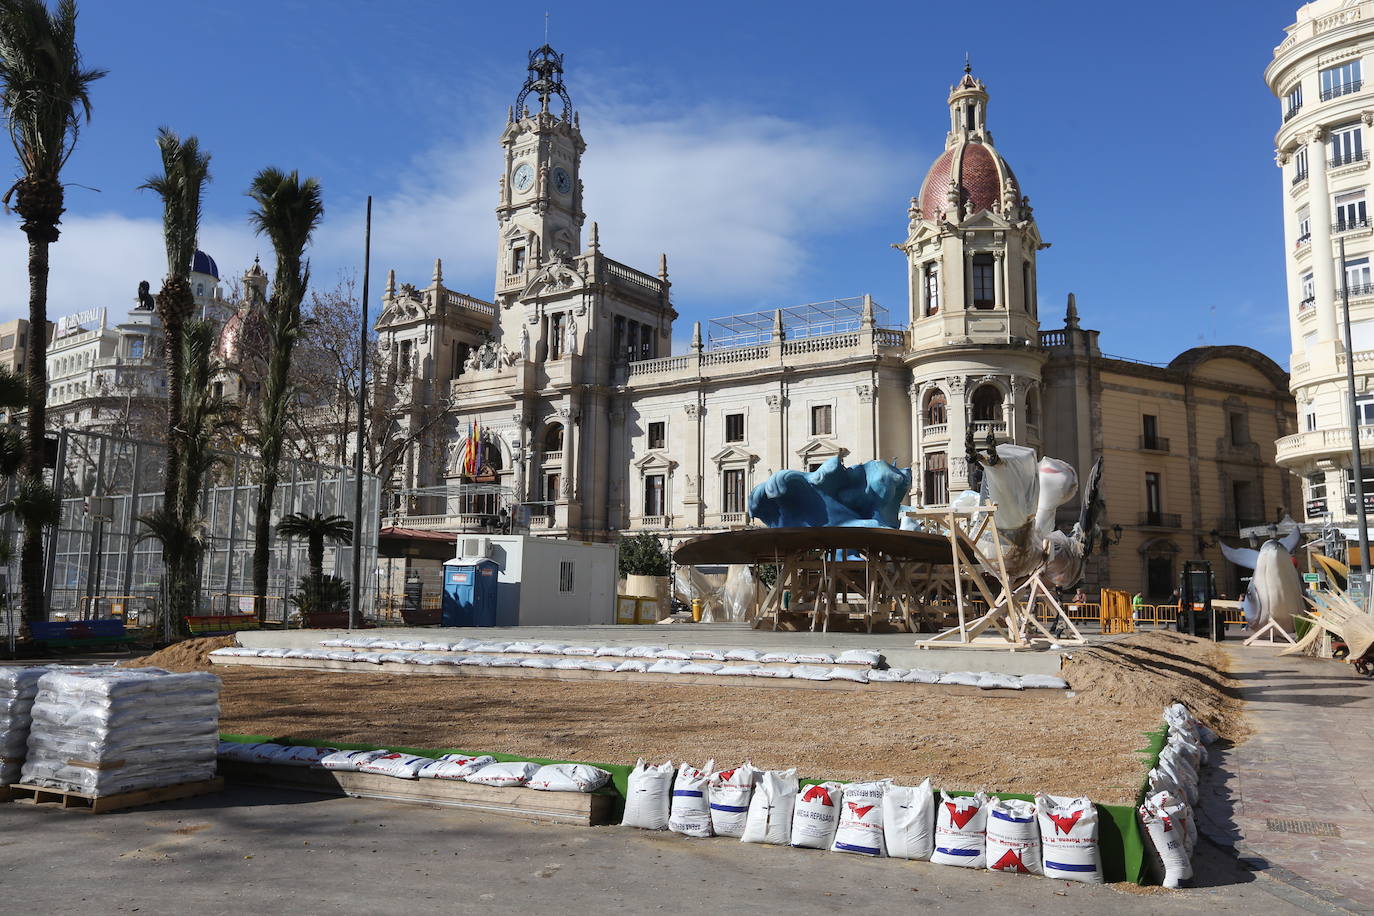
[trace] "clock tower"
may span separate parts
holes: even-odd
[[[513,304],[535,274],[552,260],[572,258],[581,253],[581,229],[585,217],[580,167],[585,145],[563,78],[563,57],[547,44],[529,54],[528,75],[509,114],[501,142],[505,155],[498,208],[499,236],[495,297],[497,304],[506,308]],[[552,100],[562,103],[557,113],[550,109]],[[529,106],[537,100],[538,108],[532,112]]]

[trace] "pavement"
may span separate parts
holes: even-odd
[[[1204,913],[1213,916],[1342,912],[1317,898],[1243,867],[1215,847],[1204,845],[1196,862],[1204,886],[1178,891],[1120,885],[1094,886],[913,862],[747,844],[723,838],[699,840],[626,828],[540,825],[463,810],[430,808],[373,800],[313,796],[265,789],[233,788],[221,794],[96,816],[17,804],[0,804],[0,889],[6,912],[57,914],[141,912],[198,914],[384,912],[415,914],[560,912],[565,914],[666,912],[692,914],[744,913],[831,914],[842,912],[1054,913],[1058,916]]]
[[[1349,912],[1374,913],[1374,714],[1374,679],[1358,675],[1348,664],[1301,657],[1279,657],[1278,649],[1229,645],[1253,735],[1238,746],[1216,750],[1204,776],[1199,824],[1205,834],[1236,851],[1242,862]]]
[[[653,625],[591,625],[560,627],[463,628],[453,627],[384,628],[353,631],[319,629],[242,631],[237,634],[239,644],[248,647],[318,648],[320,640],[352,635],[384,637],[390,639],[439,639],[455,641],[464,637],[490,641],[538,640],[583,645],[658,645],[671,648],[753,648],[765,651],[841,651],[857,647],[881,651],[890,666],[945,671],[988,671],[1017,674],[1059,674],[1062,654],[1073,649],[1056,650],[1044,647],[1011,651],[1007,649],[942,647],[929,649],[919,648],[914,643],[929,636],[906,633],[822,633],[757,630],[745,623],[674,623]],[[1093,636],[1090,641],[1115,638]]]

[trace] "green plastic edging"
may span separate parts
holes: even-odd
[[[1143,885],[1146,876],[1144,839],[1136,815],[1136,806],[1095,804],[1099,817],[1099,843],[1105,880],[1109,882],[1125,881]],[[541,764],[590,764],[611,773],[611,785],[597,792],[614,797],[613,820],[618,822],[623,813],[624,799],[628,791],[628,778],[634,767],[586,761],[561,760],[460,749],[417,748],[386,745],[391,751],[434,758],[445,754],[490,755],[498,762],[529,762]],[[379,747],[376,743],[331,742],[283,736],[220,734],[221,740],[239,743],[271,743],[313,747],[329,747],[344,750],[370,750]],[[1154,766],[1167,736],[1167,725],[1155,732],[1148,733],[1149,743],[1139,751],[1150,761],[1146,771]],[[1012,793],[994,793],[992,797],[1033,801],[1034,795]],[[798,781],[801,786],[844,781],[806,778]],[[1147,787],[1143,782],[1137,796],[1137,806],[1144,798]],[[945,790],[952,796],[971,795],[975,792]]]

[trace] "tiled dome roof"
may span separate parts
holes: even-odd
[[[1010,168],[995,151],[981,142],[969,141],[945,150],[929,169],[919,195],[919,202],[924,218],[931,219],[948,208],[948,189],[957,164],[958,170],[959,205],[962,210],[971,201],[973,205],[973,212],[998,209],[1004,190],[1004,180],[1017,185],[1015,177]]]
[[[192,267],[192,272],[206,274],[213,277],[217,280],[220,279],[216,263],[212,257],[202,251],[198,250],[194,252]]]

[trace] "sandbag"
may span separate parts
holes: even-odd
[[[841,667],[835,667],[830,669],[828,677],[832,680],[844,680],[862,683],[868,683],[870,676],[870,672],[865,669],[861,669]]]
[[[531,762],[490,763],[465,778],[465,781],[474,784],[498,787],[521,787],[526,785],[534,774],[540,769],[539,765]]]
[[[917,786],[889,786],[882,797],[884,840],[889,857],[919,860],[929,860],[934,850],[934,826],[935,804],[931,781],[929,777]]]
[[[615,671],[619,673],[647,673],[650,663],[642,659],[627,659],[616,666]]]
[[[911,670],[901,679],[907,683],[938,684],[940,682],[943,672],[917,668]]]
[[[629,776],[622,825],[653,830],[667,830],[669,821],[670,797],[675,765],[670,761],[656,766],[648,764],[641,758]]]
[[[793,655],[792,659],[795,663],[803,665],[818,665],[831,666],[835,664],[836,659],[832,653],[820,652],[804,652]]]
[[[938,864],[981,869],[986,865],[985,848],[985,834],[988,797],[981,792],[971,796],[952,797],[942,791],[936,817],[935,846],[929,861]]]
[[[986,861],[989,870],[1038,875],[1043,874],[1040,837],[1035,803],[1013,799],[994,799],[989,803],[986,825]]]
[[[721,662],[726,660],[726,655],[718,650],[708,649],[693,650],[689,653],[690,657],[693,661],[708,661]]]
[[[838,823],[843,794],[843,784],[836,782],[825,782],[801,788],[795,802],[791,830],[790,845],[797,847],[828,850],[832,844]]]
[[[1015,675],[996,672],[980,672],[977,686],[982,689],[1006,689],[1019,690],[1023,689],[1021,678]]]
[[[565,656],[582,657],[592,657],[596,655],[597,647],[589,646],[566,646],[561,653]]]
[[[795,768],[782,771],[765,771],[760,775],[751,798],[744,831],[741,838],[742,842],[786,845],[790,839],[791,826],[798,786]]]
[[[764,654],[758,650],[750,648],[735,648],[727,650],[724,654],[724,659],[729,660],[751,662],[759,662]]]
[[[417,779],[421,769],[433,762],[432,758],[392,752],[380,756],[361,764],[357,768],[359,772],[370,773],[408,779]]]
[[[610,779],[610,773],[597,767],[584,764],[551,764],[540,767],[528,781],[528,788],[544,791],[559,791],[591,793],[605,785]]]
[[[309,767],[317,767],[321,766],[323,759],[337,752],[335,748],[321,748],[301,746],[288,746],[278,756],[276,762],[281,765]]]
[[[658,659],[651,664],[648,669],[648,673],[663,674],[673,674],[680,673],[682,669],[688,665],[687,660],[673,659]]]
[[[1162,883],[1165,888],[1176,888],[1193,876],[1185,823],[1188,816],[1186,803],[1167,792],[1160,792],[1148,798],[1138,811],[1142,824],[1155,852],[1157,862],[1162,872]]]
[[[443,755],[421,769],[418,773],[418,778],[428,778],[461,781],[483,768],[496,762],[494,757],[488,755],[472,756],[460,754]]]
[[[722,666],[714,673],[718,676],[750,676],[761,667],[757,664],[753,663],[743,663],[741,664],[727,664]]]
[[[901,682],[908,673],[908,669],[900,668],[887,668],[889,669],[875,670],[868,672],[868,680],[871,682]]]
[[[686,664],[680,669],[678,673],[685,674],[692,674],[713,675],[719,672],[725,665],[715,662],[697,662],[693,661]]]
[[[629,651],[629,647],[617,646],[601,646],[596,649],[595,656],[599,658],[603,657],[616,658],[624,658]]]
[[[690,652],[686,650],[675,648],[662,648],[653,656],[657,659],[662,659],[684,661],[690,660],[691,656]]]
[[[762,663],[768,664],[773,663],[791,663],[795,661],[795,657],[792,654],[783,652],[766,652],[759,656],[757,660]]]
[[[981,674],[972,672],[963,671],[961,672],[946,672],[941,674],[938,680],[938,684],[949,685],[978,686],[981,680]]]
[[[739,837],[743,835],[754,784],[759,771],[747,762],[738,767],[713,774],[709,786],[708,797],[712,829],[715,835],[722,836]]]
[[[827,681],[831,679],[831,669],[825,667],[806,665],[800,665],[789,669],[790,673],[793,678],[821,681]]]
[[[851,783],[845,786],[843,792],[843,802],[831,851],[882,857],[887,855],[884,837],[882,802],[886,788],[892,783],[889,779],[866,783]]]
[[[700,770],[684,762],[679,768],[672,792],[668,827],[670,831],[693,837],[712,837],[711,818],[708,794],[714,760],[710,760]]]
[[[1065,679],[1056,676],[1043,674],[1026,674],[1020,676],[1021,686],[1027,688],[1067,689],[1069,685]]]
[[[873,666],[878,665],[883,658],[877,651],[866,649],[851,649],[841,652],[836,659],[837,663],[844,664],[859,664]]]
[[[1049,877],[1095,884],[1103,883],[1102,865],[1098,839],[1098,816],[1095,806],[1085,797],[1074,798],[1036,794],[1036,807],[1041,836],[1044,874]]]

